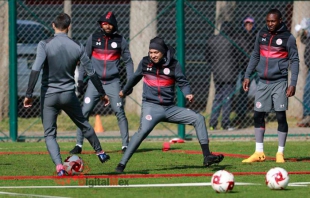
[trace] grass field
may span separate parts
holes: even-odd
[[[202,166],[202,157],[199,144],[195,142],[187,142],[183,144],[172,144],[169,152],[162,152],[162,142],[147,142],[143,143],[127,165],[124,174],[117,174],[113,171],[123,155],[118,151],[120,143],[103,143],[104,150],[111,155],[111,160],[104,164],[100,164],[89,145],[85,144],[83,152],[80,156],[86,165],[84,175],[61,178],[54,176],[55,168],[46,150],[44,143],[0,143],[0,197],[8,197],[10,192],[12,196],[25,197],[47,197],[51,196],[62,197],[167,197],[257,197],[271,197],[275,198],[292,197],[309,197],[310,177],[310,171],[309,142],[287,142],[285,157],[287,162],[283,164],[276,164],[274,159],[277,148],[277,142],[265,142],[265,153],[267,157],[267,161],[261,163],[241,164],[241,160],[254,152],[254,142],[211,142],[211,150],[216,153],[224,153],[225,159],[219,164],[206,168]],[[212,174],[221,168],[234,173],[236,183],[244,182],[257,184],[248,186],[236,185],[231,193],[223,194],[218,194],[209,186],[198,186],[168,187],[167,184],[192,183],[206,183],[210,182]],[[298,182],[309,182],[304,185],[294,186],[290,185],[286,190],[270,190],[265,184],[265,173],[271,168],[276,166],[282,167],[290,173],[290,184]],[[62,143],[60,145],[63,159],[68,156],[68,152],[72,146],[72,142]],[[126,185],[147,185],[156,184],[167,185],[164,187],[128,187],[116,188],[115,183]],[[3,188],[7,186],[18,187],[27,186],[30,188]],[[41,189],[34,186],[41,186]]]

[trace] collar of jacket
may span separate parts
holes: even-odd
[[[55,33],[54,36],[63,36],[67,37],[69,36],[65,33]]]

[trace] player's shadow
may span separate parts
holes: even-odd
[[[163,149],[161,148],[145,148],[143,149],[139,149],[134,152],[137,153],[142,153],[156,151],[160,151]],[[106,153],[121,153],[122,155],[122,151],[118,150],[109,150],[111,151],[106,151]],[[178,147],[174,147],[176,148],[169,148],[169,152],[171,150],[179,150],[182,148]]]
[[[298,162],[303,161],[310,161],[310,157],[292,157],[290,158],[285,158],[286,161],[294,162],[294,161]]]
[[[10,163],[0,163],[0,166],[13,165]]]
[[[134,152],[137,153],[149,152],[154,151],[160,151],[163,149],[161,148],[151,148],[147,149],[139,149],[136,151]],[[169,148],[169,150],[179,150],[182,148],[178,147],[174,147],[176,148]]]
[[[219,170],[227,169],[233,166],[229,165],[214,165],[207,167],[206,167],[199,165],[195,166],[191,165],[192,166],[183,165],[181,166],[170,166],[168,169],[167,167],[163,168],[145,169],[137,171],[127,171],[125,170],[123,174],[150,174],[150,172],[155,171],[159,171],[176,170],[180,170],[197,169],[203,169],[211,172],[215,172]],[[104,174],[112,175],[119,174],[121,173],[111,172],[105,172]],[[92,174],[87,174],[90,175],[100,175],[103,173],[94,173]],[[198,172],[197,174],[199,174]]]

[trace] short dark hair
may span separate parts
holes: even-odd
[[[272,9],[268,11],[267,15],[272,14],[274,14],[278,16],[278,19],[282,19],[282,13],[277,9]]]
[[[56,28],[60,30],[64,30],[68,28],[69,27],[71,23],[71,19],[69,15],[65,13],[62,13],[58,15],[53,22]]]

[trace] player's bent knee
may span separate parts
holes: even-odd
[[[205,117],[202,115],[198,113],[196,113],[196,121],[201,122],[205,122]]]

